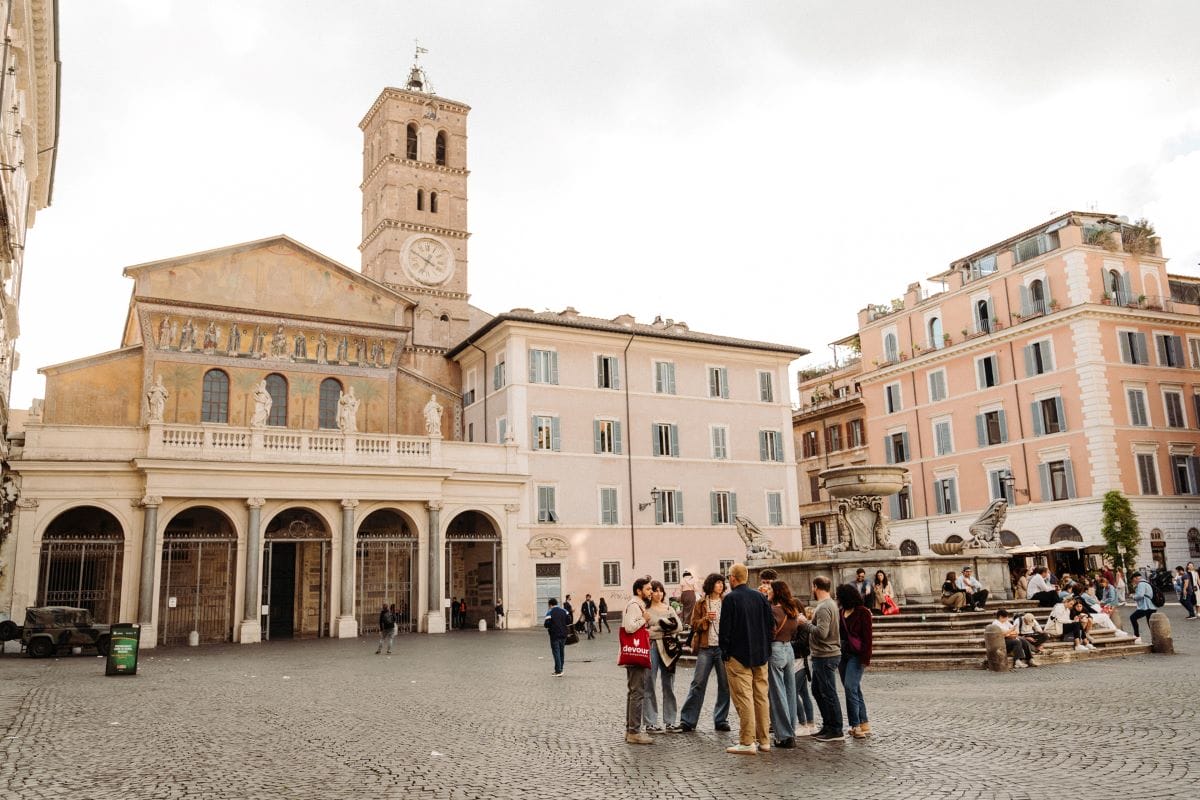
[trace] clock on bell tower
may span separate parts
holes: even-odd
[[[469,106],[435,95],[422,68],[415,60],[404,88],[385,87],[359,125],[364,134],[363,193],[362,271],[367,276],[395,288],[419,301],[413,317],[413,346],[427,348],[446,349],[468,335],[467,233],[467,145],[466,124]]]

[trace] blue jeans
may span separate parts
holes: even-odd
[[[802,667],[795,674],[798,697],[797,720],[799,724],[812,724],[815,720],[813,702],[809,687],[809,677],[807,668]],[[803,660],[798,660],[796,664],[803,664]]]
[[[853,655],[843,654],[841,659],[840,668],[842,682],[846,697],[847,714],[849,723],[853,727],[869,721],[861,689],[861,680],[865,669],[858,657]]]
[[[717,696],[713,716],[715,724],[727,723],[730,707],[730,696],[727,675],[719,646],[700,648],[697,654],[694,676],[680,714],[680,723],[691,728],[697,728],[701,708],[703,704],[710,675],[715,670],[717,678]]]
[[[812,657],[810,661],[813,672],[812,690],[822,718],[822,731],[840,734],[844,733],[843,717],[836,687],[840,655],[831,657]]]
[[[643,705],[643,720],[646,727],[657,727],[659,723],[659,711],[657,698],[655,692],[655,683],[661,678],[663,701],[663,720],[665,725],[675,725],[678,720],[677,704],[673,689],[674,673],[663,665],[656,640],[651,640],[651,666],[646,678],[646,689]]]
[[[770,715],[774,738],[778,741],[794,738],[797,721],[797,697],[796,680],[793,651],[790,642],[772,642],[768,671]]]
[[[566,639],[559,637],[550,637],[550,644],[554,662],[554,671],[556,675],[563,672],[565,661],[565,645]]]

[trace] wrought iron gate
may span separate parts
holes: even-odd
[[[172,536],[168,530],[163,542],[159,617],[161,642],[166,645],[186,643],[190,632],[197,631],[201,642],[213,643],[231,641],[234,618],[234,594],[236,583],[236,541],[230,531],[220,531],[204,538],[193,535]]]
[[[79,533],[60,536],[47,535],[42,544],[37,605],[58,605],[89,609],[97,622],[106,623],[118,622],[123,552],[123,539],[120,535]]]
[[[415,630],[415,561],[418,543],[414,539],[380,538],[364,538],[359,539],[356,550],[356,596],[355,611],[359,632],[363,634],[379,633],[378,616],[383,604],[396,604],[398,631],[406,634]]]

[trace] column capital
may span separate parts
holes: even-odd
[[[440,511],[443,509],[444,505],[442,501],[427,501],[426,506],[427,510],[432,511]]]
[[[17,499],[16,503],[18,507],[28,509],[37,509],[40,501],[36,498],[22,496]]]
[[[265,503],[265,499],[260,497],[252,497],[245,500],[247,507],[252,508],[261,508]]]
[[[519,511],[521,507],[519,503],[509,503],[504,506],[506,512],[511,513],[515,513]]]
[[[144,507],[156,507],[161,505],[163,501],[162,496],[146,495],[137,501],[137,505]]]
[[[359,505],[359,501],[356,499],[342,499],[341,502],[341,507],[344,509],[354,509]]]

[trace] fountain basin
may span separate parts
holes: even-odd
[[[835,498],[844,498],[863,495],[870,495],[884,497],[896,494],[904,487],[907,469],[900,466],[864,465],[834,468],[822,471],[819,475],[825,489]]]

